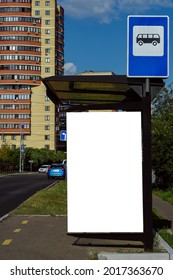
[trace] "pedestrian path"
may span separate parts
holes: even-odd
[[[76,240],[76,238],[67,235],[67,230],[66,226],[67,222],[67,217],[65,216],[54,217],[48,216],[10,216],[7,218],[0,222],[0,260],[68,260],[88,260],[88,249],[81,246],[75,246],[73,245]]]
[[[153,208],[155,208],[159,216],[160,216],[165,219],[169,222],[170,228],[172,231],[173,233],[173,205],[172,205],[169,203],[165,201],[153,194],[152,198],[153,200]]]
[[[85,238],[77,238],[67,234],[67,216],[39,216],[25,215],[23,216],[10,216],[0,222],[0,260],[90,260],[97,259],[97,253],[104,250],[108,252],[113,252],[121,250],[121,247],[125,252],[126,248],[132,251],[139,250],[143,252],[143,245],[141,241],[108,240]]]

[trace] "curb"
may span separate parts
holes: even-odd
[[[9,213],[7,214],[3,215],[5,216],[0,217],[0,222],[1,222],[5,219],[9,217]]]
[[[98,260],[169,260],[170,258],[168,253],[116,253],[102,252],[98,254]]]
[[[98,253],[98,260],[173,260],[173,249],[167,244],[165,240],[163,240],[161,236],[157,233],[156,232],[156,236],[158,239],[159,244],[160,248],[162,248],[167,252],[163,253],[155,253],[151,252],[151,253],[146,252],[142,253],[129,253],[111,252],[102,252]]]
[[[173,260],[173,248],[171,248],[165,240],[157,233],[156,232],[156,236],[158,239],[160,246],[161,247],[165,249],[169,255],[169,260]]]

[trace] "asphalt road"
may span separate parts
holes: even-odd
[[[34,174],[16,174],[8,175],[0,177],[0,217],[1,217],[7,214],[11,211],[18,207],[21,203],[30,197],[38,191],[47,187],[54,182],[56,181],[54,180],[48,180],[46,174],[32,173]]]

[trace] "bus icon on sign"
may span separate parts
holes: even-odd
[[[163,56],[164,54],[164,30],[163,26],[138,26],[138,25],[133,27],[133,55],[136,56]]]
[[[141,46],[146,43],[149,44],[153,44],[151,45],[155,46],[160,43],[160,35],[158,34],[138,34],[136,38],[136,43],[140,46]]]

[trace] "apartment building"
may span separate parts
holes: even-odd
[[[45,148],[53,150],[56,149],[56,133],[57,128],[56,121],[56,107],[47,96],[45,86],[42,84],[41,79],[49,76],[59,75],[63,75],[64,57],[64,11],[62,7],[57,6],[57,0],[52,0],[46,1],[42,0],[38,1],[28,0],[0,0],[0,139],[0,145],[7,143],[14,148],[20,147],[22,137],[23,147]]]

